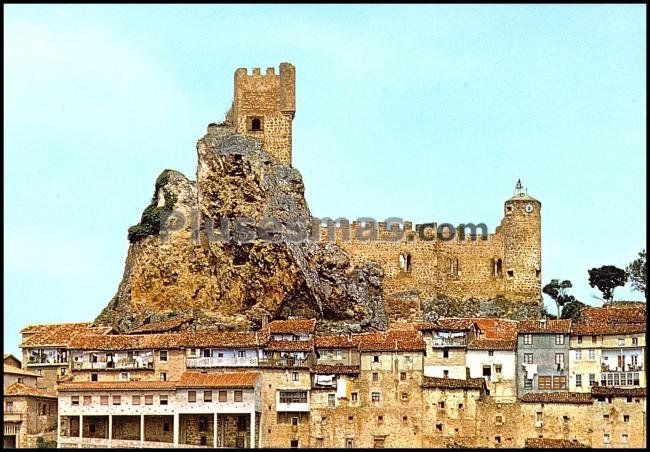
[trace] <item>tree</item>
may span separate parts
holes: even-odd
[[[628,277],[631,282],[633,289],[641,292],[646,293],[647,264],[646,259],[646,249],[639,253],[639,258],[630,263],[626,269],[626,273]]]
[[[543,292],[551,297],[555,303],[557,307],[557,318],[560,318],[560,311],[561,307],[567,303],[576,300],[573,296],[567,294],[567,289],[572,288],[572,283],[568,280],[561,281],[561,283],[559,279],[552,279],[551,282],[544,286],[542,290]]]
[[[563,306],[561,318],[564,319],[568,319],[577,320],[580,316],[581,310],[587,305],[575,299],[573,301],[569,301]]]
[[[624,286],[627,280],[627,274],[624,270],[611,265],[607,265],[599,268],[593,268],[588,270],[589,278],[589,283],[592,288],[597,287],[602,294],[605,301],[612,301],[614,289],[620,286]]]

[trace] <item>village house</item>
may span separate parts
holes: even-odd
[[[473,341],[477,335],[477,328],[475,323],[472,319],[464,318],[444,318],[428,324],[422,324],[419,328],[422,332],[426,347],[426,351],[424,359],[424,376],[443,378],[465,379],[467,375],[466,353],[468,343]]]

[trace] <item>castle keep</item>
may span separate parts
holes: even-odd
[[[405,317],[405,305],[412,310],[406,314],[417,319],[426,300],[450,299],[455,300],[506,300],[494,314],[519,317],[538,316],[541,300],[541,203],[527,194],[518,180],[514,195],[504,203],[504,217],[494,233],[476,237],[477,230],[470,228],[458,229],[451,240],[447,240],[449,233],[444,231],[441,238],[438,224],[416,225],[406,221],[400,229],[393,229],[384,222],[362,226],[357,222],[350,223],[330,221],[321,225],[320,240],[333,240],[347,253],[354,264],[370,261],[378,263],[384,271],[383,294],[387,314],[394,319]],[[292,148],[291,126],[295,111],[295,67],[288,63],[281,63],[279,76],[269,67],[264,76],[257,67],[250,75],[246,69],[236,69],[234,80],[234,100],[228,121],[235,125],[237,132],[259,139],[268,153],[284,164],[291,165]]]

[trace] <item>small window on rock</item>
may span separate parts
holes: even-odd
[[[256,131],[262,130],[261,129],[261,119],[259,118],[253,118],[251,122],[251,130]]]
[[[510,278],[514,277],[514,271],[512,270],[508,270],[507,272],[507,276]]]

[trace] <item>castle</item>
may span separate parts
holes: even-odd
[[[416,318],[424,300],[506,300],[506,306],[494,314],[523,317],[537,317],[541,303],[541,203],[526,193],[518,180],[514,195],[504,203],[504,217],[494,233],[477,237],[475,225],[461,225],[453,238],[443,226],[435,223],[414,226],[406,220],[400,230],[383,222],[373,225],[328,221],[321,230],[321,240],[333,240],[348,253],[354,264],[369,260],[378,263],[384,271],[383,292],[387,313],[393,317],[404,317],[404,304],[412,308]],[[234,78],[234,102],[226,120],[235,126],[237,132],[260,140],[268,153],[285,165],[291,165],[292,147],[292,123],[295,113],[295,67],[288,63],[281,63],[279,76],[269,67],[263,76],[259,68],[253,69],[252,74],[242,68],[236,70]],[[367,240],[363,233],[375,240]]]

